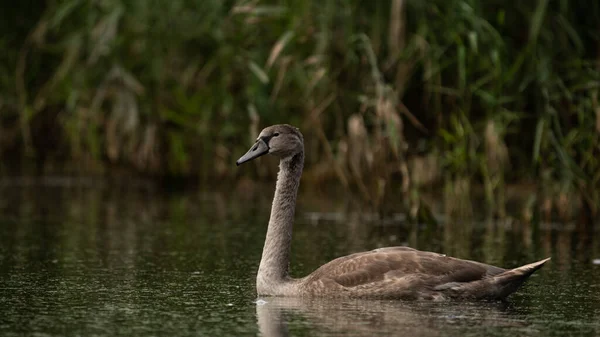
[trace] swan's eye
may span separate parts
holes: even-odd
[[[277,132],[273,134],[273,137],[275,137],[279,136],[279,133]]]

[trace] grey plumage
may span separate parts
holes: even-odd
[[[431,252],[420,251],[406,247],[388,247],[341,257],[322,266],[304,278],[294,279],[289,276],[288,267],[296,199],[304,162],[303,136],[297,128],[286,124],[267,127],[260,134],[254,146],[237,161],[238,165],[268,153],[280,157],[280,166],[263,253],[257,276],[257,291],[259,295],[282,296],[373,298],[388,299],[419,299],[440,300],[452,298],[502,299],[518,289],[523,282],[549,259],[543,260],[517,268],[509,270],[473,261],[458,259]]]

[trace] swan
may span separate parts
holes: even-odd
[[[388,247],[353,254],[335,259],[302,278],[292,278],[289,274],[289,258],[297,194],[304,163],[304,147],[303,136],[297,127],[285,124],[268,126],[261,131],[253,146],[236,162],[237,166],[267,154],[274,155],[280,159],[279,169],[266,237],[256,280],[256,289],[259,296],[301,297],[343,297],[347,298],[440,300],[455,299],[503,299],[518,289],[529,276],[544,265],[550,258],[512,269],[506,269],[478,262],[455,258],[433,252],[421,251],[407,247]]]

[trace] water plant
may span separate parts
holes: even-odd
[[[196,1],[105,0],[101,1],[57,0],[26,6],[10,6],[0,29],[0,145],[4,173],[16,162],[35,163],[40,171],[111,172],[118,166],[142,174],[209,178],[237,176],[231,164],[248,143],[247,135],[268,124],[286,122],[302,127],[307,138],[307,178],[314,182],[333,180],[360,193],[377,208],[389,192],[404,195],[404,206],[418,214],[419,190],[433,181],[415,181],[414,161],[433,158],[425,176],[448,183],[468,180],[483,184],[489,215],[504,216],[505,183],[525,180],[538,182],[541,187],[534,196],[540,206],[548,194],[552,212],[568,214],[561,202],[565,195],[575,195],[593,219],[600,201],[600,105],[597,98],[600,85],[600,4],[593,1],[483,1],[479,0],[387,1],[216,0]]]

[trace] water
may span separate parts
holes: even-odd
[[[190,336],[363,336],[384,335],[437,336],[600,336],[600,266],[592,262],[600,257],[598,233],[585,233],[573,225],[559,224],[528,227],[517,223],[447,224],[438,228],[413,228],[399,223],[400,217],[391,215],[384,221],[365,221],[358,212],[347,216],[347,209],[356,209],[343,198],[320,199],[306,194],[301,196],[292,249],[292,274],[301,276],[337,256],[383,246],[408,244],[419,249],[432,250],[509,267],[551,256],[553,260],[533,276],[526,285],[506,303],[365,301],[351,300],[306,300],[267,298],[256,299],[254,279],[260,257],[267,221],[271,190],[190,191],[185,193],[166,193],[150,186],[130,182],[124,185],[91,180],[78,181],[74,184],[60,180],[47,180],[41,185],[27,180],[0,184],[0,336],[125,336],[148,335]]]

